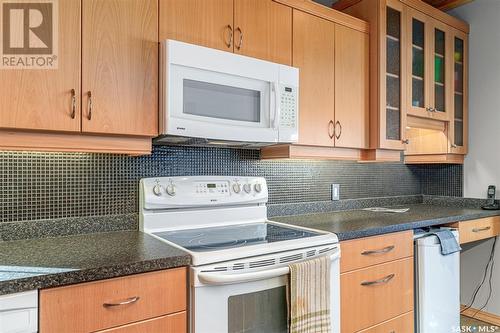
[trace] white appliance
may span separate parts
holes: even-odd
[[[439,241],[437,236],[429,234],[429,232],[415,233],[415,319],[415,332],[420,333],[451,333],[460,331],[460,251],[446,256],[442,255]],[[451,229],[458,242],[459,240],[459,235],[457,230]],[[438,230],[441,228],[436,228],[433,230]]]
[[[31,291],[29,292],[11,294],[0,296],[0,333],[34,333],[38,332],[38,291]]]
[[[298,104],[299,72],[296,68],[240,55],[172,40],[164,40],[161,47],[160,118],[160,137],[154,140],[155,144],[169,143],[211,145],[209,144],[229,144],[234,146],[255,147],[271,144],[296,142],[298,138],[298,124],[299,108]]]
[[[331,308],[332,332],[337,333],[340,327],[339,299],[339,266],[340,250],[337,235],[330,233],[269,221],[267,215],[268,188],[264,178],[254,177],[199,176],[195,177],[166,177],[142,179],[140,183],[140,229],[159,239],[188,252],[192,258],[190,270],[190,333],[287,332],[287,300],[286,284],[289,272],[289,264],[320,256],[329,256],[331,260]]]

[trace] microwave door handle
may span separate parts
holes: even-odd
[[[249,282],[273,278],[290,274],[290,270],[288,266],[283,267],[275,268],[276,269],[264,270],[255,272],[234,274],[205,272],[198,273],[198,278],[202,283],[210,285],[219,285],[240,283]],[[330,256],[330,260],[333,261],[340,259],[340,252],[341,251],[337,250]]]
[[[279,127],[279,123],[281,115],[281,106],[279,92],[279,84],[278,82],[274,82],[272,88],[273,86],[274,94],[274,105],[275,107],[274,112],[273,129],[277,130]]]

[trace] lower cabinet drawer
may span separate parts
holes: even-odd
[[[377,325],[361,331],[358,333],[409,333],[414,332],[414,312],[413,311],[397,317],[381,324]]]
[[[413,310],[413,257],[411,257],[366,268],[347,273],[341,274],[341,331],[346,333],[355,332],[378,324]]]
[[[82,333],[93,332],[132,323],[186,310],[187,298],[186,282],[187,278],[186,267],[129,276],[50,289],[40,290],[40,333]]]
[[[187,316],[185,311],[178,313],[164,316],[148,320],[130,324],[110,329],[100,331],[95,333],[143,333],[148,332],[152,333],[156,332],[169,333],[187,333]]]
[[[461,244],[475,241],[488,238],[495,237],[500,235],[500,216],[496,216],[494,217],[490,217],[473,220],[459,222],[448,225],[455,228],[458,228],[459,232],[460,242]]]
[[[342,256],[340,260],[340,269],[341,273],[350,271],[403,258],[413,256],[413,248],[414,244],[413,237],[413,231],[400,232],[345,241],[341,242],[341,246]]]

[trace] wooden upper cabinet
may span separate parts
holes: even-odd
[[[172,39],[222,50],[233,52],[234,33],[233,28],[233,0],[159,0],[160,19],[159,22],[159,40]]]
[[[234,0],[234,52],[241,54],[287,65],[292,65],[292,9],[288,7],[270,0]]]
[[[334,146],[334,137],[335,73],[335,23],[297,10],[293,10],[293,66],[298,67],[300,71],[300,86],[299,107],[300,111],[299,136],[299,143],[304,145],[325,146]]]
[[[336,24],[335,33],[335,147],[360,148],[368,148],[369,144],[368,122],[369,120],[369,38],[368,34],[352,29]]]
[[[82,131],[88,133],[115,134],[145,136],[157,136],[158,130],[158,9],[156,0],[83,0],[82,25],[82,107]]]
[[[453,59],[450,63],[448,70],[451,74],[452,80],[450,84],[452,88],[452,96],[450,97],[451,109],[451,114],[449,128],[449,138],[450,144],[449,149],[449,153],[454,154],[467,154],[468,148],[468,91],[467,87],[468,77],[468,35],[458,30],[452,30],[450,34],[451,44],[451,49],[453,53]]]
[[[420,12],[411,8],[407,8],[407,38],[408,46],[411,50],[409,53],[409,60],[406,62],[408,75],[407,76],[409,88],[409,99],[408,114],[423,117],[430,117],[431,94],[429,81],[432,80],[431,75],[431,64],[429,60],[432,51],[430,50],[431,40],[431,18]]]
[[[0,128],[48,130],[55,131],[80,131],[80,109],[79,105],[80,77],[80,14],[81,8],[79,0],[66,0],[58,2],[58,28],[55,35],[57,39],[57,69],[0,69]]]
[[[452,59],[451,41],[449,35],[449,27],[442,23],[412,8],[407,8],[408,13],[407,18],[407,28],[408,34],[407,41],[410,43],[407,49],[411,50],[407,63],[408,69],[408,85],[410,89],[408,114],[421,117],[445,121],[449,120],[451,111],[449,102],[451,82],[451,74],[448,70],[448,65]]]

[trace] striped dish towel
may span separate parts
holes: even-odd
[[[289,333],[331,333],[330,310],[330,266],[331,262],[329,257],[321,257],[289,265],[290,269],[290,275],[288,287],[289,319]]]

